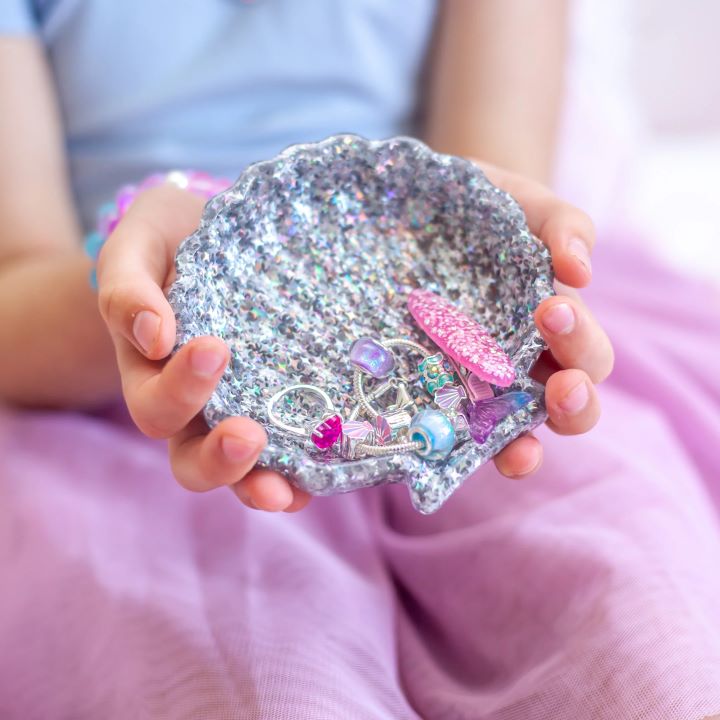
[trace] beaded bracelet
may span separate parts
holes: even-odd
[[[233,183],[228,179],[214,177],[206,173],[192,170],[175,170],[165,173],[156,173],[149,176],[137,185],[125,185],[117,193],[114,201],[103,204],[98,210],[96,230],[88,233],[84,241],[84,249],[95,265],[103,245],[139,194],[146,190],[166,184],[170,184],[200,196],[208,200],[226,189]],[[97,289],[97,281],[96,268],[94,264],[90,274],[90,283],[93,289]]]

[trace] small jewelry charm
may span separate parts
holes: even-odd
[[[347,459],[356,459],[358,446],[362,443],[374,444],[374,436],[373,425],[369,422],[365,420],[348,420],[342,424],[341,455]]]
[[[473,373],[469,373],[466,380],[471,402],[472,401],[487,399],[494,397],[494,393],[490,384],[483,380]]]
[[[364,376],[371,373],[365,371],[361,365],[353,362],[356,367],[353,378],[354,395],[358,405],[351,414],[352,420],[362,411],[371,418],[375,418],[380,412],[371,403],[392,389],[397,389],[397,395],[394,403],[387,408],[389,411],[400,410],[414,410],[414,403],[407,390],[408,381],[400,377],[390,377],[366,394],[364,388]],[[432,354],[420,344],[406,338],[395,338],[379,343],[371,338],[360,338],[353,346],[353,350],[360,342],[370,341],[392,355],[391,349],[397,347],[405,348],[426,358]],[[393,357],[393,369],[395,366],[395,361]]]
[[[505,418],[521,409],[531,402],[533,398],[529,393],[521,391],[514,391],[488,399],[476,401],[467,405],[467,416],[469,433],[475,442],[483,445],[495,429]]]
[[[311,429],[310,434],[310,439],[319,449],[324,450],[328,449],[340,439],[342,432],[342,419],[337,413],[325,418]]]
[[[452,422],[440,410],[426,409],[419,412],[413,419],[409,428],[409,437],[412,442],[423,442],[423,446],[415,452],[420,456],[429,460],[440,460],[445,458],[450,454],[454,447],[456,435]]]
[[[374,436],[378,445],[385,445],[392,440],[392,428],[387,419],[383,415],[379,414],[374,418]]]
[[[455,432],[463,432],[468,429],[467,418],[462,404],[464,400],[467,400],[467,394],[463,385],[457,385],[449,384],[441,388],[435,394],[435,403],[450,421],[455,429]]]
[[[407,383],[404,381],[400,381],[398,385],[395,401],[389,409],[399,411],[404,411],[408,413],[412,412],[413,414],[416,409],[415,403],[413,399],[410,395],[407,388]]]
[[[283,431],[297,436],[309,438],[320,449],[325,450],[329,448],[339,440],[342,433],[342,420],[340,416],[335,410],[330,396],[322,390],[313,385],[303,384],[297,384],[281,390],[271,397],[267,404],[267,411],[268,419],[278,428]],[[274,406],[288,394],[297,391],[302,391],[316,395],[320,398],[325,406],[326,411],[319,421],[312,423],[307,427],[301,427],[290,425],[281,420],[275,413]]]
[[[413,417],[407,412],[403,410],[396,410],[393,406],[384,412],[382,416],[390,427],[394,436],[400,429],[408,427]]]
[[[467,418],[462,408],[452,408],[442,411],[445,415],[452,423],[456,433],[464,432],[469,430]]]
[[[467,394],[462,386],[452,384],[448,384],[436,391],[434,398],[437,405],[442,409],[450,409],[454,408],[463,400],[467,399]]]
[[[452,423],[456,433],[466,431],[468,428],[467,419],[463,409],[462,402],[467,399],[467,393],[462,385],[447,384],[435,393],[435,403]]]
[[[395,360],[392,351],[375,340],[370,337],[362,337],[355,341],[352,346],[350,352],[350,362],[357,369],[364,373],[368,374],[377,379],[385,378],[392,372],[395,367]]]
[[[421,380],[429,394],[434,395],[436,391],[454,380],[452,370],[449,365],[444,359],[442,353],[438,353],[425,358],[419,363],[418,368],[421,374]]]
[[[415,403],[408,393],[407,384],[404,380],[398,380],[397,385],[397,391],[394,403],[385,410],[382,415],[389,425],[392,431],[393,437],[400,430],[409,426],[416,409]]]

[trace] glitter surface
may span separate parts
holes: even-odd
[[[529,378],[527,373],[544,346],[531,317],[535,306],[553,293],[549,253],[528,231],[522,210],[508,194],[492,185],[477,166],[461,158],[436,154],[414,139],[402,138],[374,142],[345,134],[316,144],[293,146],[274,159],[248,167],[233,186],[208,202],[199,229],[179,246],[176,259],[177,276],[168,296],[177,318],[178,348],[195,336],[212,334],[226,341],[232,359],[204,411],[210,427],[231,415],[249,415],[265,425],[270,439],[259,463],[284,473],[293,483],[313,494],[332,494],[388,482],[406,482],[416,509],[433,513],[470,474],[516,437],[544,421],[543,387]],[[433,347],[407,311],[408,294],[418,287],[437,293],[487,328],[513,362],[516,378],[508,389],[529,392],[533,400],[499,422],[482,445],[464,436],[445,460],[428,462],[413,452],[351,460],[320,450],[310,441],[279,430],[267,420],[267,400],[280,389],[296,383],[310,383],[328,392],[338,413],[346,419],[353,404],[350,346],[363,335],[380,339],[403,337]],[[287,394],[274,410],[287,424],[303,427],[324,411],[313,394]]]

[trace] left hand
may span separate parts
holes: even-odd
[[[595,231],[591,220],[585,213],[559,199],[547,188],[539,183],[485,163],[478,163],[492,182],[512,195],[524,210],[529,228],[546,246],[551,254],[559,294],[542,302],[535,311],[535,323],[550,349],[541,356],[532,375],[546,384],[547,425],[556,433],[569,435],[587,432],[594,426],[600,416],[600,404],[595,385],[607,378],[613,367],[614,353],[607,335],[580,298],[576,290],[589,284],[592,276],[590,256],[595,243]],[[494,459],[497,468],[502,474],[512,478],[526,477],[536,471],[542,463],[542,445],[533,434],[527,434],[510,443]]]
[[[188,490],[205,491],[226,486],[247,506],[264,510],[293,512],[302,508],[310,499],[307,493],[292,486],[278,473],[254,466],[266,441],[265,431],[260,424],[246,417],[229,417],[209,431],[201,412],[215,388],[229,360],[229,349],[220,338],[209,336],[193,338],[170,358],[176,338],[175,318],[164,292],[174,278],[174,256],[179,242],[197,228],[204,203],[199,197],[168,184],[145,191],[139,195],[105,243],[98,261],[98,304],[115,346],[124,397],[133,420],[141,431],[151,438],[167,438],[170,464],[176,480]]]

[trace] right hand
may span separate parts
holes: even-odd
[[[179,483],[189,490],[203,491],[222,486],[229,486],[241,501],[255,509],[292,512],[304,508],[311,496],[291,485],[281,474],[254,466],[268,439],[262,426],[247,417],[226,418],[210,431],[200,413],[215,388],[229,360],[229,349],[220,339],[210,336],[194,338],[168,359],[175,342],[176,331],[174,315],[164,293],[174,277],[174,255],[179,242],[197,228],[204,204],[201,198],[169,184],[140,194],[103,247],[98,264],[99,309],[114,342],[124,397],[134,422],[143,433],[153,438],[168,438],[171,468]]]

